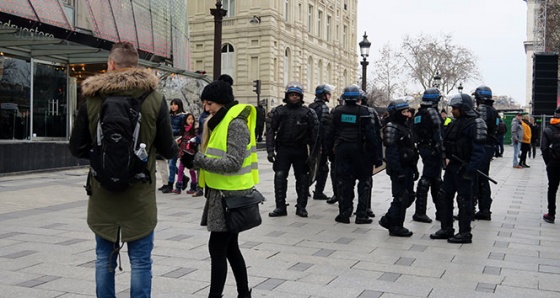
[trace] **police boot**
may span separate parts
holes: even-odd
[[[433,239],[447,239],[454,236],[454,234],[455,230],[452,228],[443,228],[439,230],[432,234],[430,234],[430,238]]]
[[[326,170],[322,169],[318,169],[317,174],[315,185],[315,188],[313,198],[315,200],[326,200],[330,199],[324,194],[324,189],[325,187],[328,174],[328,169]]]
[[[415,213],[412,217],[414,221],[426,223],[431,223],[432,221],[433,220],[426,215],[427,203],[427,196],[421,195],[419,194],[416,199],[416,209]]]
[[[489,210],[485,209],[486,210],[481,210],[477,212],[474,214],[474,218],[480,220],[491,220],[491,213]]]
[[[338,197],[334,195],[330,198],[328,198],[326,202],[329,204],[334,204],[338,202]]]
[[[237,297],[240,298],[251,298],[252,296],[252,289],[250,289],[250,290],[244,293],[239,293]]]
[[[383,228],[389,230],[391,226],[390,224],[390,220],[387,215],[384,215],[380,218],[379,223]]]
[[[274,182],[275,196],[276,207],[273,211],[269,213],[269,217],[287,216],[286,203],[287,180],[284,172],[275,172]]]
[[[349,224],[350,222],[350,214],[346,213],[341,213],[335,217],[335,221],[340,223]]]
[[[297,215],[301,217],[308,217],[308,213],[306,209],[307,202],[308,198],[309,187],[308,186],[308,180],[306,176],[307,175],[299,175],[297,176],[296,177],[296,191],[297,195],[296,214]]]
[[[366,214],[367,213],[357,212],[356,215],[355,223],[358,224],[370,224],[374,221],[373,220],[369,218]]]
[[[390,236],[403,237],[409,237],[413,235],[413,232],[404,227],[403,227],[405,212],[406,204],[401,204],[401,208],[405,210],[401,210],[401,216],[398,218],[391,218],[391,223],[390,221],[391,226],[389,228],[389,234]]]
[[[459,233],[447,239],[448,244],[449,243],[460,244],[468,243],[472,243],[472,234],[469,232],[462,232],[464,233]]]

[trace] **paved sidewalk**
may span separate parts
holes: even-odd
[[[492,186],[494,200],[492,221],[473,221],[473,244],[451,245],[445,241],[429,239],[429,234],[439,229],[439,221],[428,225],[411,221],[411,208],[405,225],[415,233],[411,238],[394,238],[376,222],[390,205],[390,182],[385,172],[374,176],[373,209],[377,215],[372,225],[336,224],[337,205],[329,205],[322,201],[308,201],[309,219],[295,216],[295,192],[293,179],[289,184],[289,216],[271,219],[266,214],[274,208],[273,172],[263,152],[259,152],[261,183],[258,188],[269,199],[262,207],[263,225],[240,235],[240,243],[247,262],[250,286],[253,290],[253,297],[459,297],[560,297],[560,224],[548,224],[541,219],[546,210],[546,194],[547,180],[542,159],[529,159],[530,169],[512,169],[512,148],[507,145],[505,157],[496,159],[492,164],[491,175],[500,184]],[[94,238],[86,223],[87,198],[82,187],[86,177],[86,169],[71,170],[0,177],[0,297],[94,297]],[[158,193],[159,221],[155,235],[153,297],[207,297],[210,277],[210,261],[207,247],[208,231],[199,225],[204,199],[194,198],[184,193],[180,195]],[[127,255],[122,253],[123,271],[117,274],[118,297],[128,297],[130,270]],[[223,297],[236,297],[234,278],[230,271]],[[430,201],[428,213],[433,219],[434,209]]]

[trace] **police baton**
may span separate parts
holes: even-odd
[[[477,169],[476,171],[478,175],[479,175],[487,179],[491,182],[495,184],[498,184],[496,180],[493,179],[479,170]],[[467,162],[466,162],[455,155],[452,155],[453,158],[458,161],[464,166],[467,166]]]

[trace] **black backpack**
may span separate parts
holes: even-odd
[[[497,129],[497,132],[501,134],[505,134],[507,131],[507,126],[504,121],[500,120],[499,121]]]
[[[100,109],[95,137],[93,146],[90,152],[90,174],[107,190],[115,192],[121,192],[125,190],[131,185],[142,182],[151,182],[151,178],[145,162],[135,155],[139,145],[138,138],[142,116],[140,112],[140,106],[151,91],[148,91],[138,98],[126,96],[108,96],[104,98]]]

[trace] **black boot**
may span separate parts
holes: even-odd
[[[249,289],[249,291],[244,293],[239,293],[237,297],[240,298],[251,298],[252,296],[252,289]]]
[[[164,193],[170,193],[172,192],[174,183],[172,182],[168,182],[168,185],[161,191]]]
[[[269,213],[269,217],[287,216],[286,203],[287,181],[287,177],[285,172],[279,171],[275,173],[274,180],[275,199],[276,207],[273,211]]]
[[[328,200],[329,198],[323,193],[319,193],[316,191],[314,191],[313,200]]]
[[[390,219],[386,216],[388,215],[385,215],[380,218],[379,223],[382,227],[389,230],[390,226]]]
[[[459,233],[447,239],[447,242],[450,243],[461,244],[468,243],[472,243],[472,234],[469,232],[465,232],[463,233]]]
[[[430,238],[433,239],[447,239],[453,236],[455,231],[453,228],[444,228],[446,229],[441,229],[432,234],[430,234]]]
[[[187,187],[188,183],[190,179],[185,175],[183,175],[182,182],[183,184],[181,186],[182,191],[186,191],[185,190]]]
[[[348,224],[350,223],[350,219],[349,215],[341,214],[340,214],[335,217],[335,221],[341,223]]]
[[[277,206],[273,211],[269,213],[269,217],[274,217],[287,216],[287,212],[285,203],[284,202],[284,207],[278,207],[278,204]]]
[[[370,224],[374,221],[366,215],[367,214],[357,213],[356,216],[355,223],[358,224]]]
[[[333,195],[330,199],[329,197],[326,202],[329,204],[334,204],[338,202],[338,200],[337,196]]]
[[[432,221],[431,217],[430,219],[426,214],[414,214],[412,218],[413,218],[414,221],[426,223],[431,223]]]
[[[296,210],[295,214],[298,216],[303,217],[308,217],[308,213],[306,209],[307,208],[301,207],[297,207],[296,205]]]
[[[422,177],[419,182],[418,185],[416,196],[415,209],[415,213],[412,217],[414,221],[426,223],[431,223],[433,220],[426,215],[427,203],[427,199],[428,189],[431,183],[428,179]]]
[[[491,219],[491,212],[488,210],[480,210],[474,214],[474,218],[480,220],[486,220],[490,221]]]
[[[405,237],[409,237],[413,235],[413,232],[402,226],[393,226],[389,228],[389,232],[390,236]]]
[[[371,208],[367,208],[366,211],[366,215],[371,218],[375,217],[375,215]]]

